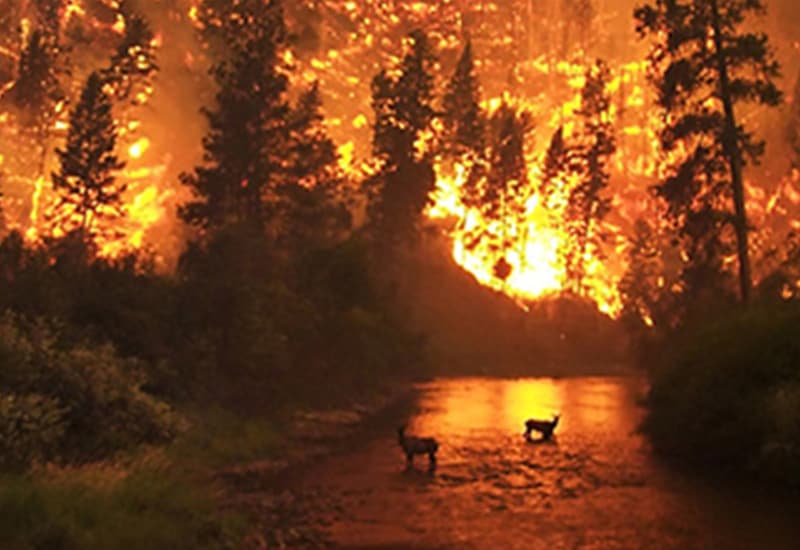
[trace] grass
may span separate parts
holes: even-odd
[[[280,448],[283,440],[274,420],[263,417],[252,417],[248,418],[218,407],[207,410],[187,413],[192,427],[172,445],[168,453],[173,461],[181,463],[183,467],[205,469],[222,467],[227,465],[272,457]]]
[[[170,471],[141,471],[119,480],[113,479],[106,485],[92,484],[69,475],[58,474],[33,477],[33,475],[0,478],[0,547],[9,550],[45,549],[58,550],[101,548],[106,550],[151,549],[213,549],[234,548],[243,530],[242,522],[233,516],[221,517],[215,513],[212,496],[210,492]]]
[[[270,457],[279,449],[281,438],[272,421],[264,418],[245,418],[220,408],[187,413],[191,426],[169,447],[152,448],[111,461],[86,466],[36,469],[28,473],[0,477],[0,547],[4,550],[56,550],[101,549],[105,550],[176,549],[208,550],[235,548],[247,529],[246,519],[232,514],[221,514],[216,508],[209,472],[226,465]]]

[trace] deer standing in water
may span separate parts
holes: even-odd
[[[526,429],[524,435],[526,439],[531,440],[531,433],[534,431],[541,433],[543,440],[549,440],[552,436],[555,429],[560,419],[560,415],[556,414],[551,421],[530,419],[525,422],[525,427]]]
[[[420,455],[427,454],[429,459],[429,465],[434,466],[436,462],[436,453],[438,449],[438,443],[434,438],[428,437],[418,437],[405,435],[405,426],[398,427],[398,442],[406,456],[408,465],[411,466],[415,455]]]

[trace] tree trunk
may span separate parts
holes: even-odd
[[[719,9],[717,0],[711,0],[712,26],[714,33],[714,42],[720,80],[720,95],[723,102],[725,115],[725,127],[723,137],[723,146],[730,165],[731,179],[735,211],[734,224],[737,241],[737,253],[739,261],[739,278],[741,299],[744,304],[749,302],[751,287],[751,269],[749,256],[748,233],[748,226],[743,184],[741,152],[737,142],[737,127],[731,94],[727,63],[723,49]]]

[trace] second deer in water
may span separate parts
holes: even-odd
[[[560,415],[554,415],[552,420],[548,421],[544,420],[538,420],[530,419],[525,422],[525,435],[526,439],[531,439],[531,432],[534,431],[541,433],[542,439],[547,440],[551,438],[556,427],[559,421]]]
[[[413,464],[413,459],[415,455],[427,454],[431,465],[436,464],[436,453],[438,449],[438,443],[434,438],[428,437],[418,437],[405,435],[405,425],[398,429],[398,442],[406,456],[409,465]]]

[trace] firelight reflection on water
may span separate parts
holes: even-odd
[[[796,549],[800,531],[796,518],[797,503],[768,494],[754,494],[740,487],[714,486],[677,472],[656,459],[638,429],[644,412],[638,405],[645,389],[641,380],[621,378],[576,378],[503,380],[484,378],[455,378],[422,383],[414,412],[405,418],[389,419],[373,436],[304,473],[301,484],[317,507],[320,500],[334,504],[319,520],[338,548],[497,549],[705,549]],[[440,444],[436,469],[429,469],[426,456],[418,457],[414,466],[408,469],[396,439],[396,426],[407,421],[409,433],[436,437]],[[526,442],[522,435],[526,418],[548,418],[556,412],[562,416],[552,442]]]

